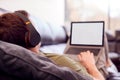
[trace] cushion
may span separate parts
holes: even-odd
[[[82,74],[80,74],[80,75],[75,72],[70,70],[69,68],[63,67],[59,67],[57,66],[50,60],[48,58],[37,55],[34,53],[22,47],[12,44],[6,42],[0,41],[0,72],[4,72],[6,75],[6,77],[10,77],[17,78],[14,80],[20,80],[18,79],[23,80],[92,80],[91,78],[86,76]],[[8,80],[10,79],[5,79]],[[2,80],[1,78],[0,80]]]
[[[8,43],[0,41],[0,72],[5,73],[3,74],[7,74],[5,75],[10,78],[11,75],[12,78],[16,78],[16,80],[39,80],[37,79],[42,80],[46,79],[44,78],[49,78],[48,80],[50,79],[51,80],[50,78],[54,78],[53,79],[55,78],[55,80],[61,80],[60,78],[55,75],[54,74],[54,70],[52,74],[50,71],[50,66],[51,67],[55,64],[52,65],[48,62],[52,62],[49,59],[40,56],[34,55],[36,54],[22,47]],[[48,66],[49,66],[49,68],[47,68]],[[39,58],[41,57],[41,59]],[[48,63],[49,65],[47,65]]]

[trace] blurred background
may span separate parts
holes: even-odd
[[[106,30],[111,30],[112,34],[114,34],[116,30],[120,28],[120,22],[119,24],[120,16],[120,9],[119,0],[0,0],[0,8],[1,8],[12,11],[16,10],[20,10],[22,9],[26,10],[32,14],[39,17],[40,18],[49,22],[53,23],[55,25],[62,25],[71,26],[68,24],[72,21],[79,21],[98,20],[104,20],[106,24],[105,25]]]

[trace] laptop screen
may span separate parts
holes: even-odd
[[[71,25],[71,32],[70,36],[71,34],[70,41],[70,45],[75,45],[82,46],[80,45],[85,46],[103,46],[104,38],[104,21],[88,21],[86,22],[72,22]]]

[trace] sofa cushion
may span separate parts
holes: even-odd
[[[41,80],[39,79],[43,80],[45,79],[49,80],[49,79],[51,80],[52,78],[56,80],[62,80],[59,78],[60,77],[56,75],[57,73],[57,71],[55,75],[54,70],[50,72],[50,68],[51,66],[51,71],[52,69],[52,65],[48,62],[52,62],[49,59],[39,56],[36,55],[30,51],[25,49],[26,48],[23,48],[19,46],[7,43],[0,41],[0,72],[2,72],[3,73],[2,78],[5,79],[5,74],[7,78],[10,78],[5,80],[11,80],[10,75],[12,78],[12,80],[14,79],[17,80]],[[0,76],[0,80],[1,80],[1,74]]]
[[[57,66],[50,60],[48,58],[37,55],[34,53],[22,47],[8,43],[1,41],[0,42],[0,72],[4,72],[6,75],[6,77],[10,77],[17,78],[14,80],[20,80],[18,79],[23,80],[92,80],[91,78],[86,76],[82,74],[80,75],[75,72],[71,71],[69,68],[63,67],[59,67]],[[1,80],[1,74],[0,76],[0,80]],[[4,73],[3,75],[5,76]],[[10,79],[5,79],[8,80]]]
[[[62,43],[60,44],[50,45],[46,45],[41,47],[40,50],[41,51],[45,53],[50,53],[63,54],[66,46],[66,43]]]
[[[49,25],[52,35],[52,44],[56,44],[65,43],[66,42],[68,37],[67,38],[67,34],[65,30],[64,26],[56,26],[52,24],[49,23]]]

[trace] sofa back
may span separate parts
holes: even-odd
[[[55,25],[47,22],[39,19],[39,18],[36,17],[31,15],[30,18],[30,19],[32,22],[32,23],[39,33],[40,33],[41,37],[41,44],[44,45],[49,45],[54,44],[65,43],[66,42],[68,38],[67,33],[64,27],[62,26]]]

